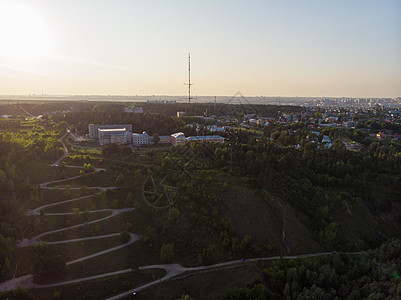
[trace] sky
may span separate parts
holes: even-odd
[[[328,1],[210,0],[199,1],[191,0],[146,0],[0,0],[0,95],[46,94],[53,95],[183,95],[187,94],[188,68],[188,53],[191,53],[191,70],[192,94],[202,96],[232,96],[238,91],[248,96],[400,97],[401,93],[401,1],[342,0]]]

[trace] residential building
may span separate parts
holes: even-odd
[[[328,137],[330,136],[324,135],[323,136],[322,143],[332,143],[332,140]]]
[[[224,132],[225,130],[225,128],[221,126],[213,125],[209,125],[205,127],[211,132]]]

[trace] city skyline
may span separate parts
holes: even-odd
[[[171,1],[167,3],[160,1],[141,2],[137,1],[59,1],[39,0],[34,2],[19,0],[14,1],[0,0],[0,36],[2,43],[0,50],[0,94],[45,94],[152,95],[185,95],[187,90],[187,55],[191,53],[191,78],[193,95],[227,96],[239,91],[248,96],[261,96],[401,97],[401,2],[397,1],[338,1],[326,2],[310,1],[294,2],[253,1],[246,3],[239,1]]]

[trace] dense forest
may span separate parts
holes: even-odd
[[[171,150],[175,154],[185,153],[185,155],[197,159],[190,159],[191,163],[203,163],[237,177],[247,178],[246,183],[263,199],[277,197],[289,204],[315,233],[317,240],[328,249],[336,249],[345,251],[377,246],[385,239],[399,234],[401,223],[401,157],[393,150],[387,146],[373,147],[362,153],[345,150],[341,145],[330,149],[317,149],[312,143],[304,143],[298,151],[292,147],[286,147],[276,143],[259,141],[246,144],[237,142],[230,144],[210,145],[186,144],[187,152],[178,147]],[[364,224],[364,230],[350,227],[341,222],[345,215]],[[351,230],[355,234],[353,239],[346,238]],[[170,159],[163,158],[160,163],[168,164]],[[357,212],[363,208],[365,214]],[[236,139],[241,140],[241,132]],[[186,168],[196,168],[195,164]]]
[[[400,295],[400,240],[401,214],[401,160],[399,145],[391,141],[379,141],[370,139],[367,134],[356,129],[324,128],[319,135],[313,133],[309,123],[300,122],[289,125],[274,123],[267,127],[256,126],[249,128],[234,126],[221,134],[227,139],[225,144],[189,143],[183,146],[135,149],[125,146],[110,145],[97,149],[73,148],[58,169],[48,167],[64,152],[59,137],[64,134],[69,126],[83,134],[87,133],[89,124],[132,124],[135,132],[164,135],[182,130],[186,135],[209,134],[204,128],[210,121],[200,118],[160,114],[156,109],[151,113],[139,114],[123,113],[120,105],[95,105],[79,104],[83,111],[73,108],[68,112],[60,112],[37,119],[13,118],[0,120],[0,281],[7,280],[16,274],[19,260],[16,244],[26,232],[32,233],[40,224],[24,216],[27,202],[39,203],[39,183],[56,178],[56,172],[65,172],[65,163],[83,166],[82,173],[90,173],[97,167],[107,167],[107,171],[92,177],[87,175],[79,182],[86,187],[96,182],[119,187],[119,192],[106,192],[104,198],[116,208],[134,207],[141,220],[137,226],[144,246],[157,254],[157,263],[180,263],[186,266],[207,265],[233,259],[316,252],[339,251],[334,255],[306,259],[259,263],[263,276],[259,282],[227,291],[226,299],[321,299],[346,298],[393,299]],[[60,255],[44,244],[30,248],[33,260],[31,269],[53,277],[52,266],[61,272],[65,272],[65,265]],[[146,201],[157,203],[157,198],[150,196],[145,202],[140,195],[140,188],[151,191],[153,178],[157,182],[162,180],[176,191],[162,209],[154,209]],[[360,151],[350,151],[345,148],[345,138],[360,142]],[[298,234],[306,241],[302,247],[289,241],[289,236]],[[267,234],[266,225],[251,214],[259,214],[261,219],[269,219],[269,230],[278,232]],[[322,143],[323,134],[332,140],[332,147],[325,147]],[[123,225],[121,238],[128,238],[128,225]],[[185,125],[194,122],[201,124],[201,131]],[[40,106],[25,107],[32,112],[44,107]],[[290,233],[291,227],[302,227],[301,231]],[[272,115],[278,113],[277,107],[270,107]],[[240,108],[231,112],[234,116],[242,113]],[[287,228],[287,241],[280,235]]]
[[[35,176],[40,170],[34,170],[41,161],[52,161],[59,157],[63,152],[61,145],[58,137],[66,131],[66,123],[54,124],[47,120],[43,121],[38,120],[26,121],[22,119],[5,120],[0,122],[0,212],[1,219],[0,226],[0,280],[6,280],[13,274],[12,265],[15,265],[14,257],[15,253],[15,241],[20,239],[26,225],[23,208],[25,202],[37,199],[38,195],[38,190],[35,184]]]
[[[259,263],[262,270],[262,280],[248,286],[227,291],[226,300],[255,299],[362,299],[401,299],[401,280],[400,276],[401,266],[401,240],[390,240],[379,248],[366,253],[350,254],[343,254],[337,253],[331,256],[327,256],[294,260],[282,260],[270,263]]]

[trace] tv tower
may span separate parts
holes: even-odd
[[[190,58],[190,52],[188,55],[188,83],[187,83],[184,85],[188,85],[188,104],[190,104],[192,98],[191,97],[191,85],[194,85],[192,84],[191,83],[191,75]]]

